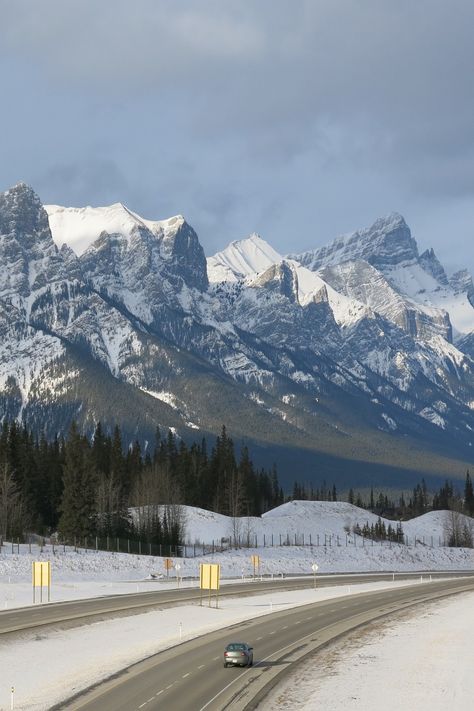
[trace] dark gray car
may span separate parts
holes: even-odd
[[[234,642],[227,645],[224,651],[224,668],[229,665],[238,666],[253,666],[253,648],[246,643],[240,642]]]

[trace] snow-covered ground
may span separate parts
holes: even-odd
[[[219,544],[238,529],[244,539],[247,533],[252,546],[194,558],[180,558],[180,577],[188,580],[197,579],[201,562],[220,562],[222,578],[232,579],[250,576],[254,572],[250,555],[258,553],[261,561],[260,572],[265,575],[311,574],[311,566],[316,562],[321,573],[388,571],[472,570],[474,566],[474,549],[439,547],[445,535],[447,512],[431,512],[403,524],[410,545],[366,541],[352,533],[355,524],[376,523],[377,516],[344,502],[315,502],[299,501],[285,504],[257,518],[234,520],[224,516],[192,507],[183,507],[186,524],[187,541]],[[168,585],[162,557],[67,549],[48,546],[42,551],[36,546],[20,545],[20,549],[7,543],[0,550],[0,609],[32,604],[31,565],[34,560],[50,560],[52,565],[52,601],[92,596],[133,592],[162,587]],[[305,545],[285,545],[295,541],[305,540]],[[169,580],[176,582],[176,572],[172,569]],[[259,547],[254,547],[255,537]]]
[[[200,562],[220,562],[223,577],[229,579],[248,578],[253,572],[250,556],[258,552],[261,560],[261,574],[272,576],[311,573],[311,566],[316,562],[321,573],[388,571],[473,570],[474,550],[439,547],[446,531],[447,512],[433,512],[403,524],[411,545],[365,542],[353,533],[354,524],[376,523],[376,516],[343,502],[290,502],[258,518],[235,520],[199,509],[185,506],[187,541],[219,544],[239,529],[241,536],[257,537],[258,547],[228,550],[203,557],[179,558],[181,585],[196,586]],[[98,623],[67,631],[26,632],[2,642],[0,649],[0,710],[10,708],[10,687],[15,686],[15,710],[39,711],[134,662],[178,642],[180,633],[184,639],[274,610],[348,592],[347,586],[314,590],[312,586],[307,590],[222,601],[220,611],[190,606]],[[39,547],[24,545],[16,546],[6,543],[0,552],[0,610],[32,604],[31,563],[36,560],[50,560],[52,564],[52,601],[166,588],[176,585],[176,570],[166,577],[162,558],[121,554],[47,547],[42,552]],[[284,544],[304,536],[306,545],[279,545],[281,535]],[[406,584],[398,581],[376,584],[371,587]],[[367,585],[351,586],[351,592],[367,590]],[[402,653],[396,660],[404,674]],[[465,665],[454,650],[461,672]],[[423,708],[418,705],[402,704],[403,708]],[[428,684],[429,667],[422,684]],[[327,703],[318,708],[333,709]],[[39,666],[38,659],[48,660]],[[280,708],[296,708],[291,704]],[[307,703],[303,697],[297,703]]]
[[[44,711],[60,701],[131,664],[178,643],[237,622],[268,614],[274,611],[349,594],[353,595],[371,590],[392,588],[409,585],[414,582],[385,582],[314,589],[310,579],[306,590],[266,594],[242,598],[221,598],[218,609],[192,605],[145,613],[129,617],[95,623],[71,630],[35,630],[3,641],[0,647],[0,710],[10,708],[10,688],[15,687],[15,711]],[[429,576],[425,576],[420,585],[430,585]]]
[[[190,544],[196,541],[205,543],[218,542],[223,538],[238,537],[244,541],[248,540],[261,546],[265,543],[266,548],[271,545],[271,535],[275,545],[288,539],[292,543],[296,535],[297,541],[301,543],[304,534],[306,545],[310,541],[315,545],[319,539],[319,544],[323,545],[325,540],[337,545],[337,536],[340,543],[345,543],[346,534],[352,534],[355,525],[363,527],[365,523],[376,525],[379,517],[370,512],[345,502],[305,501],[291,501],[271,510],[259,517],[245,517],[236,519],[193,507],[183,507],[186,527],[186,539]],[[418,541],[428,546],[440,546],[446,537],[446,527],[449,522],[449,513],[445,511],[433,511],[402,523],[403,532],[412,546]],[[395,529],[396,522],[381,518],[387,528],[389,524]],[[472,519],[461,518],[472,523]]]
[[[474,594],[468,593],[431,605],[422,614],[418,608],[408,617],[387,620],[350,635],[301,665],[294,674],[278,685],[260,708],[270,711],[289,709],[293,711],[379,711],[397,711],[401,709],[421,711],[468,711],[473,708],[474,690],[474,676],[472,672],[472,641],[474,634],[474,617],[471,612],[474,602]]]

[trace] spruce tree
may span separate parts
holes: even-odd
[[[61,516],[59,521],[58,528],[63,538],[71,542],[75,537],[79,539],[93,535],[96,525],[96,511],[95,500],[96,474],[93,467],[89,444],[86,438],[81,436],[74,421],[73,421],[65,447],[65,461],[63,469],[63,491],[61,503]]]
[[[470,475],[469,470],[467,470],[465,483],[464,494],[464,506],[467,513],[472,516],[474,512],[474,491],[472,481]]]

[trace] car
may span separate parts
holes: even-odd
[[[230,666],[253,666],[253,648],[246,643],[242,642],[232,642],[227,645],[224,651],[224,667]]]

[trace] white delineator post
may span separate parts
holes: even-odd
[[[314,580],[314,587],[316,590],[316,573],[318,569],[319,566],[315,563],[311,566],[313,572]]]

